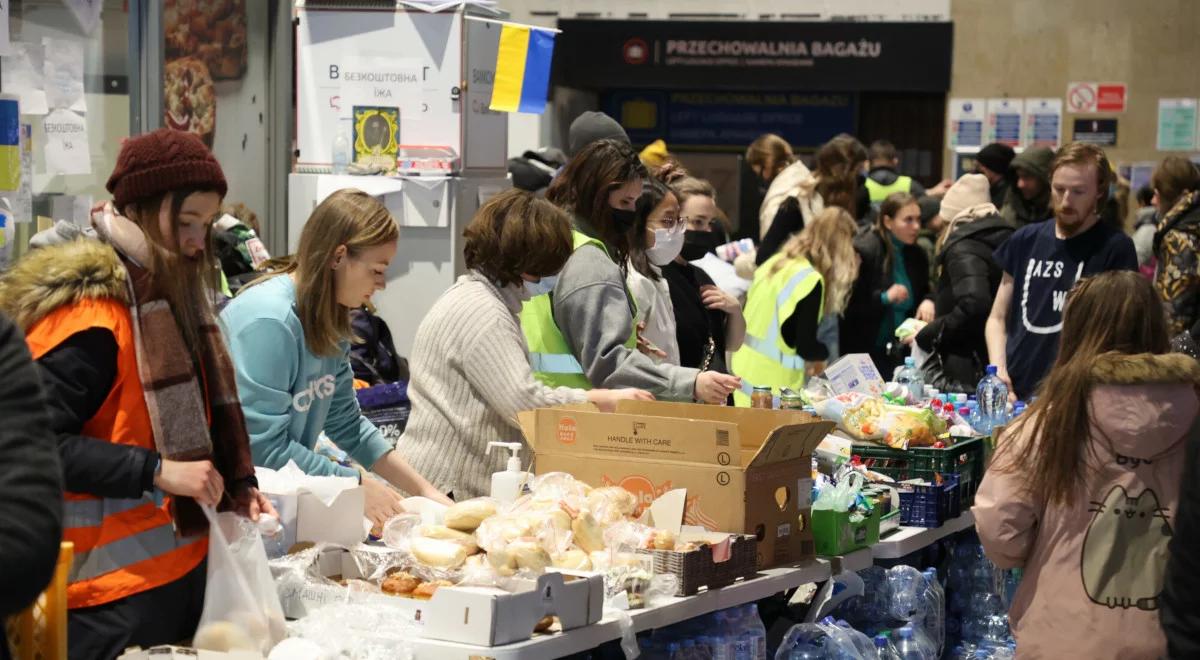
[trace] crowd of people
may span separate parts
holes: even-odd
[[[659,145],[640,155],[615,120],[588,112],[572,125],[568,152],[527,152],[512,189],[486,201],[464,231],[465,273],[423,318],[408,362],[399,359],[370,307],[401,241],[395,221],[376,199],[351,189],[322,200],[305,223],[296,255],[270,261],[251,225],[221,211],[227,186],[220,164],[198,138],[166,128],[125,141],[107,186],[113,199],[93,209],[93,232],[53,229],[34,240],[35,249],[0,278],[0,362],[5,366],[0,402],[9,422],[0,434],[0,518],[11,522],[0,542],[0,616],[26,605],[48,580],[60,539],[75,543],[68,592],[70,657],[113,658],[128,646],[180,641],[193,632],[203,601],[207,506],[256,518],[276,511],[257,487],[254,466],[278,469],[290,461],[309,474],[359,478],[366,491],[366,516],[377,526],[403,510],[402,493],[448,502],[487,494],[489,476],[505,468],[505,457],[487,454],[489,440],[522,441],[516,414],[539,407],[586,402],[610,412],[626,399],[748,405],[755,387],[798,391],[841,355],[867,353],[886,380],[908,355],[920,357],[926,382],[944,391],[971,391],[991,363],[1015,399],[1036,400],[1002,440],[978,502],[979,533],[995,562],[1028,570],[1013,618],[1019,645],[1126,644],[1140,648],[1193,648],[1197,629],[1194,554],[1179,551],[1196,534],[1198,498],[1178,486],[1195,467],[1200,302],[1200,173],[1184,158],[1164,159],[1127,233],[1114,169],[1101,148],[1075,142],[1055,151],[989,145],[977,154],[977,171],[927,188],[902,173],[894,145],[836,135],[804,163],[780,137],[766,134],[747,147],[746,164],[762,182],[757,245],[736,244],[712,185],[688,171]],[[1135,576],[1147,595],[1131,604],[1107,602],[1068,576],[1082,551],[1110,583],[1124,543],[1151,543],[1160,562]],[[394,379],[403,371],[409,381],[412,416],[394,447],[358,409],[355,377]],[[1112,532],[1104,549],[1086,544],[1088,504],[1162,520],[1153,538]],[[349,455],[356,467],[340,465],[315,452],[322,434]],[[1070,612],[1079,640],[1054,634],[1050,612]],[[902,341],[895,331],[910,318],[925,325]]]

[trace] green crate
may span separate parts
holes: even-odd
[[[922,479],[933,482],[936,474],[953,474],[958,476],[961,507],[965,512],[973,503],[975,493],[983,477],[986,462],[985,447],[985,438],[958,439],[955,444],[946,448],[913,448],[901,450],[874,444],[853,444],[851,452],[861,458],[864,464],[871,469],[899,481]]]
[[[880,531],[881,507],[874,507],[871,515],[856,523],[850,521],[850,513],[814,509],[811,513],[811,526],[815,542],[816,554],[824,556],[837,556],[844,555],[859,549],[871,546],[879,541]]]

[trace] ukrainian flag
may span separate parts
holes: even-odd
[[[499,45],[494,86],[490,106],[490,110],[508,112],[543,113],[547,102],[550,71],[555,39],[555,32],[526,26],[505,24],[502,28]]]
[[[16,97],[0,98],[0,191],[14,191],[19,188],[20,180],[20,152],[19,148],[20,140],[19,103]]]

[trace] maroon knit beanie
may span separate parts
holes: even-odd
[[[127,139],[122,145],[115,167],[107,183],[107,190],[113,194],[115,207],[120,211],[131,203],[155,197],[182,188],[195,188],[215,191],[223,198],[227,192],[227,184],[219,163],[198,136],[178,130],[161,128],[152,132]]]

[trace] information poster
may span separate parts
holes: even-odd
[[[995,142],[1018,148],[1022,143],[1023,115],[1024,103],[1022,99],[987,99],[988,143]]]
[[[1044,147],[1056,150],[1060,145],[1061,137],[1063,106],[1063,100],[1059,98],[1030,98],[1025,100],[1025,131],[1024,144],[1028,147]]]
[[[1197,126],[1197,99],[1175,99],[1159,98],[1157,137],[1157,150],[1162,151],[1189,151],[1196,148]]]
[[[1073,130],[1073,140],[1077,142],[1089,143],[1101,146],[1117,146],[1118,124],[1118,119],[1074,119]]]
[[[986,104],[986,99],[978,98],[974,99],[952,98],[949,102],[948,120],[949,126],[948,146],[952,149],[958,147],[983,147]]]

